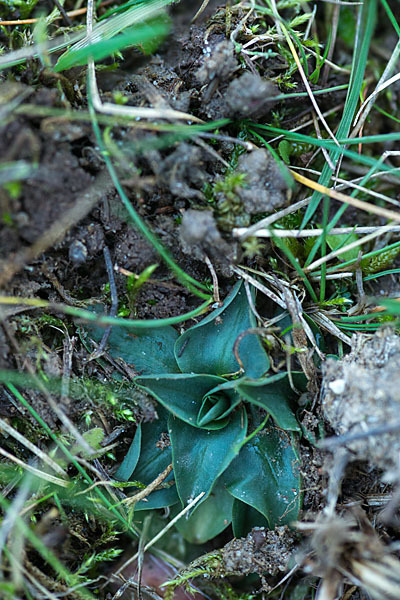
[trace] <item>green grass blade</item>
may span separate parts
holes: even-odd
[[[363,80],[370,45],[375,25],[377,12],[377,0],[365,0],[360,10],[359,19],[359,24],[353,57],[351,74],[348,93],[345,104],[342,118],[337,131],[337,138],[340,139],[348,136],[358,103]],[[307,209],[303,221],[302,228],[308,223],[314,214],[322,196],[320,192],[314,192],[311,202]],[[319,179],[320,184],[327,186],[333,173],[331,167],[326,163]],[[330,159],[335,166],[343,152],[343,148],[337,149],[330,151]]]
[[[17,304],[21,305],[32,306],[39,308],[53,309],[78,318],[85,322],[94,322],[98,325],[115,325],[122,326],[128,329],[147,328],[155,328],[178,324],[202,314],[206,311],[208,306],[213,300],[212,296],[208,296],[206,301],[196,308],[179,316],[161,319],[141,320],[136,320],[106,316],[98,316],[95,312],[57,303],[53,304],[47,301],[33,298],[27,298],[0,296],[0,304],[5,305],[13,305]]]
[[[388,0],[380,0],[387,14],[389,19],[393,26],[399,38],[400,38],[400,27],[397,20],[390,7],[387,1]]]
[[[95,62],[102,60],[113,53],[134,46],[138,46],[142,44],[155,43],[162,40],[168,32],[168,27],[166,23],[161,22],[152,24],[143,24],[139,26],[129,28],[124,32],[117,35],[109,39],[105,39],[92,44],[89,46],[77,47],[64,53],[57,62],[54,68],[54,72],[59,72],[74,66],[85,65],[91,56]]]
[[[266,125],[262,125],[250,122],[249,127],[271,132],[276,135],[281,135],[290,140],[302,142],[327,149],[329,151],[333,151],[337,146],[331,140],[314,138],[314,137],[294,132],[290,132],[283,129],[273,127]],[[370,167],[376,168],[378,160],[358,153],[343,147],[339,150],[342,155],[355,161]],[[394,133],[392,134],[382,134],[382,136],[365,136],[365,142],[387,141],[389,136],[390,141],[400,140],[400,133]],[[394,177],[395,176],[400,178],[400,174],[393,171],[393,167],[389,167],[382,163],[379,165],[382,171],[393,172]],[[351,141],[352,144],[358,144],[360,139],[344,138],[346,145]],[[338,139],[340,144],[343,140]]]

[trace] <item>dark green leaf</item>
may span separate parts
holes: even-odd
[[[157,412],[160,418],[156,421],[151,423],[142,424],[142,437],[141,452],[137,466],[132,475],[132,479],[147,485],[153,481],[172,461],[172,456],[171,447],[161,448],[156,445],[160,441],[162,434],[168,434],[167,419],[167,412],[161,407],[157,407]],[[175,484],[170,487],[155,491],[144,501],[138,502],[135,506],[135,510],[144,510],[154,508],[159,508],[174,505],[178,500]],[[164,482],[167,483],[173,480],[173,473],[171,473]]]
[[[239,335],[249,329],[256,327],[256,320],[250,308],[244,287],[239,281],[224,302],[223,306],[214,311],[199,323],[180,336],[175,345],[175,353],[178,364],[182,372],[193,373],[209,373],[217,375],[225,375],[239,371],[240,366],[235,357],[233,351],[235,342]],[[270,365],[268,357],[263,348],[257,335],[249,334],[240,341],[239,352],[246,373],[249,377],[258,378],[268,371]]]
[[[232,495],[228,493],[223,485],[218,480],[209,496],[188,518],[182,517],[176,524],[177,529],[188,542],[195,544],[202,544],[213,538],[225,529],[230,523],[232,519],[232,507],[235,500]],[[177,507],[173,509],[171,516],[175,516],[181,509]]]
[[[170,411],[173,415],[193,426],[199,427],[198,420],[198,416],[203,404],[203,398],[218,385],[225,382],[223,378],[212,375],[178,374],[162,375],[154,377],[149,376],[137,378],[136,383],[155,397],[157,401]],[[203,426],[209,429],[218,429],[225,426],[228,421],[212,421]]]
[[[223,429],[213,431],[209,431],[192,427],[175,418],[171,415],[168,421],[172,450],[175,480],[179,496],[184,507],[192,499],[204,491],[207,497],[216,481],[236,456],[247,433],[247,417],[245,412],[242,408],[232,416],[228,426]]]
[[[258,435],[249,441],[243,448],[224,474],[223,481],[231,494],[236,498],[258,510],[268,521],[270,528],[289,523],[297,518],[300,507],[300,483],[299,462],[294,434],[288,434],[273,427],[267,427]]]
[[[133,473],[137,465],[139,459],[141,447],[141,424],[139,424],[135,433],[135,435],[127,454],[119,467],[115,473],[113,478],[123,481],[128,481]]]
[[[281,373],[257,382],[246,381],[245,379],[238,381],[237,391],[249,402],[263,408],[273,417],[278,426],[285,430],[300,431],[300,427],[291,409],[289,399],[293,397],[293,392],[289,384],[288,378],[286,373]]]
[[[162,407],[157,407],[157,411],[159,419],[150,423],[146,423],[142,425],[142,446],[139,460],[133,475],[133,479],[137,480],[147,485],[153,481],[172,461],[172,456],[171,447],[161,448],[156,445],[160,441],[162,434],[168,434],[168,424],[167,420],[168,414]]]
[[[236,388],[233,382],[226,381],[210,390],[204,397],[197,419],[197,425],[200,427],[216,429],[218,424],[226,424],[228,421],[228,416],[241,401],[240,395],[237,393]]]
[[[232,510],[232,525],[233,533],[236,538],[245,537],[250,532],[253,527],[264,527],[268,528],[268,522],[262,514],[248,504],[245,503],[235,498]]]
[[[113,326],[108,341],[106,349],[109,354],[115,358],[121,358],[131,366],[138,374],[171,373],[178,373],[179,369],[174,356],[174,344],[179,335],[172,326],[166,327],[129,330],[119,326]],[[84,327],[88,332],[91,338],[99,343],[104,333],[104,328],[94,325],[89,324]]]

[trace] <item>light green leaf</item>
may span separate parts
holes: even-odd
[[[83,433],[82,437],[92,449],[97,450],[101,449],[101,443],[104,438],[104,430],[99,427],[95,427]],[[78,442],[72,446],[71,451],[74,454],[83,453],[83,455],[87,455],[87,450]]]
[[[288,434],[273,427],[267,427],[245,445],[224,474],[222,479],[228,490],[234,497],[251,506],[261,513],[268,521],[270,528],[292,522],[298,517],[300,506],[300,482],[299,461],[297,453],[297,443],[293,434]]]
[[[289,398],[293,398],[294,394],[289,384],[288,378],[286,373],[281,373],[257,382],[239,380],[237,389],[241,396],[251,403],[265,409],[273,418],[279,427],[285,430],[300,431],[300,427],[290,406]]]
[[[223,306],[214,311],[199,323],[180,336],[175,345],[175,354],[177,362],[182,372],[193,373],[210,373],[216,375],[225,375],[239,371],[240,366],[234,355],[234,345],[239,335],[249,329],[257,326],[256,320],[250,308],[244,287],[239,281],[224,302]],[[246,375],[253,378],[259,378],[268,371],[270,365],[268,357],[262,346],[258,336],[254,334],[248,334],[240,341],[239,350],[239,356],[243,363]]]
[[[233,503],[237,501],[228,493],[223,485],[218,480],[207,499],[187,518],[183,517],[176,524],[176,528],[187,541],[194,544],[202,544],[213,538],[220,533],[231,523]],[[172,517],[179,512],[181,508],[175,507],[171,512]]]
[[[170,373],[180,372],[174,356],[174,345],[178,335],[175,329],[171,326],[156,328],[144,328],[129,330],[119,326],[113,326],[107,343],[106,350],[113,358],[121,358],[126,362],[139,374]],[[85,328],[91,338],[99,343],[105,331],[102,327],[90,324],[86,324]]]
[[[336,250],[356,241],[360,238],[356,233],[349,233],[351,234],[331,235],[327,235],[326,240],[328,245],[331,250]],[[356,247],[342,253],[338,257],[339,259],[345,261],[357,259],[359,252],[360,247]]]
[[[216,429],[219,423],[222,428],[222,423],[227,423],[229,419],[227,417],[241,401],[241,397],[237,392],[234,382],[225,381],[211,390],[204,396],[202,404],[197,417],[197,426],[199,427]]]
[[[195,428],[175,418],[171,415],[168,421],[172,450],[175,480],[179,496],[184,506],[204,490],[205,494],[204,500],[209,495],[217,479],[225,470],[236,456],[247,433],[247,417],[245,412],[242,408],[233,415],[228,426],[223,429],[212,431]]]

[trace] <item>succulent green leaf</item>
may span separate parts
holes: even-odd
[[[267,520],[271,528],[292,522],[297,519],[300,506],[300,482],[299,461],[297,451],[297,444],[294,434],[288,434],[274,427],[267,427],[245,445],[226,471],[223,476],[223,480],[228,490],[234,497],[251,506],[261,513]]]
[[[237,389],[241,396],[251,403],[265,409],[273,418],[278,426],[285,430],[300,431],[300,427],[291,408],[289,399],[293,397],[293,392],[289,384],[288,378],[286,373],[281,373],[257,382],[242,380],[243,383],[238,382]]]
[[[163,449],[157,445],[161,438],[162,434],[168,434],[167,417],[167,413],[162,406],[156,408],[159,419],[151,423],[146,423],[142,425],[142,439],[140,456],[136,467],[130,479],[135,480],[147,485],[153,481],[172,461],[172,452],[170,446]],[[135,506],[135,510],[143,510],[161,508],[175,504],[178,500],[178,498],[175,485],[172,484],[173,474],[171,473],[165,481],[166,484],[171,482],[171,486],[163,489],[152,492],[145,501],[138,502]]]
[[[227,419],[215,420],[219,416],[225,417],[228,413],[225,409],[224,414],[213,413],[211,405],[212,401],[209,398],[209,393],[220,384],[226,382],[223,378],[212,375],[178,374],[154,376],[137,377],[136,382],[138,386],[147,391],[162,405],[176,417],[195,427],[204,427],[208,429],[219,429],[227,424]],[[232,397],[231,403],[236,402],[237,396],[228,391]],[[227,391],[226,398],[230,398]],[[207,401],[207,407],[203,408]],[[205,422],[201,426],[199,422]]]
[[[224,422],[228,422],[224,416],[230,408],[229,398],[224,394],[220,393],[218,394],[210,394],[204,397],[197,417],[197,425],[200,427],[205,427],[214,421],[217,420]]]
[[[171,415],[168,421],[172,450],[174,473],[178,494],[184,506],[204,490],[205,494],[204,500],[209,495],[217,479],[227,468],[238,453],[247,432],[247,417],[245,412],[242,408],[232,415],[229,426],[218,430],[208,430],[195,428],[177,419]]]
[[[210,390],[204,397],[197,418],[197,426],[206,428],[210,428],[210,424],[214,428],[220,428],[216,425],[224,426],[229,421],[228,416],[241,401],[240,395],[237,392],[233,382],[224,381],[224,382]]]
[[[199,323],[180,336],[175,345],[175,354],[180,370],[187,373],[207,373],[217,375],[225,375],[239,371],[240,366],[234,355],[234,345],[239,335],[249,329],[257,326],[255,318],[251,310],[242,281],[238,282],[225,300],[222,306],[214,311]],[[268,371],[270,365],[268,357],[262,346],[258,336],[254,334],[247,334],[239,343],[239,356],[243,364],[247,376],[253,378],[259,378]]]
[[[126,362],[139,374],[172,373],[180,372],[174,356],[174,344],[179,335],[174,328],[170,326],[157,328],[144,328],[129,330],[119,326],[113,326],[107,344],[107,351],[113,358],[121,358]],[[89,324],[84,327],[88,332],[91,338],[98,342],[100,342],[105,330],[101,327]]]
[[[187,518],[183,517],[176,524],[176,528],[188,542],[195,544],[202,544],[213,538],[220,533],[231,523],[232,517],[232,511],[233,503],[237,501],[226,490],[218,479],[207,499]],[[175,516],[181,509],[177,507],[172,510],[171,516]]]
[[[136,430],[135,435],[132,442],[127,454],[119,467],[115,473],[113,478],[123,481],[128,481],[132,475],[137,465],[139,459],[141,447],[141,441],[142,437],[141,424],[139,424]]]

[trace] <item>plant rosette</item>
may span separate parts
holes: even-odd
[[[111,356],[123,358],[139,374],[133,384],[151,395],[157,402],[158,420],[138,426],[131,447],[116,473],[115,478],[125,481],[133,480],[148,485],[172,462],[173,470],[160,489],[135,506],[135,510],[147,510],[171,506],[174,515],[202,492],[204,497],[188,516],[178,521],[176,527],[189,542],[202,543],[214,537],[232,523],[235,536],[245,535],[252,526],[263,525],[271,528],[296,520],[300,507],[300,474],[296,432],[300,430],[291,407],[293,395],[285,372],[268,376],[270,363],[259,337],[250,331],[258,326],[242,283],[238,281],[221,306],[181,335],[172,327],[144,328],[128,331],[122,327],[114,327],[110,336],[108,351]],[[94,339],[100,339],[102,332],[100,327],[89,327],[89,332]],[[238,352],[242,366],[236,359],[234,346],[239,337]]]

